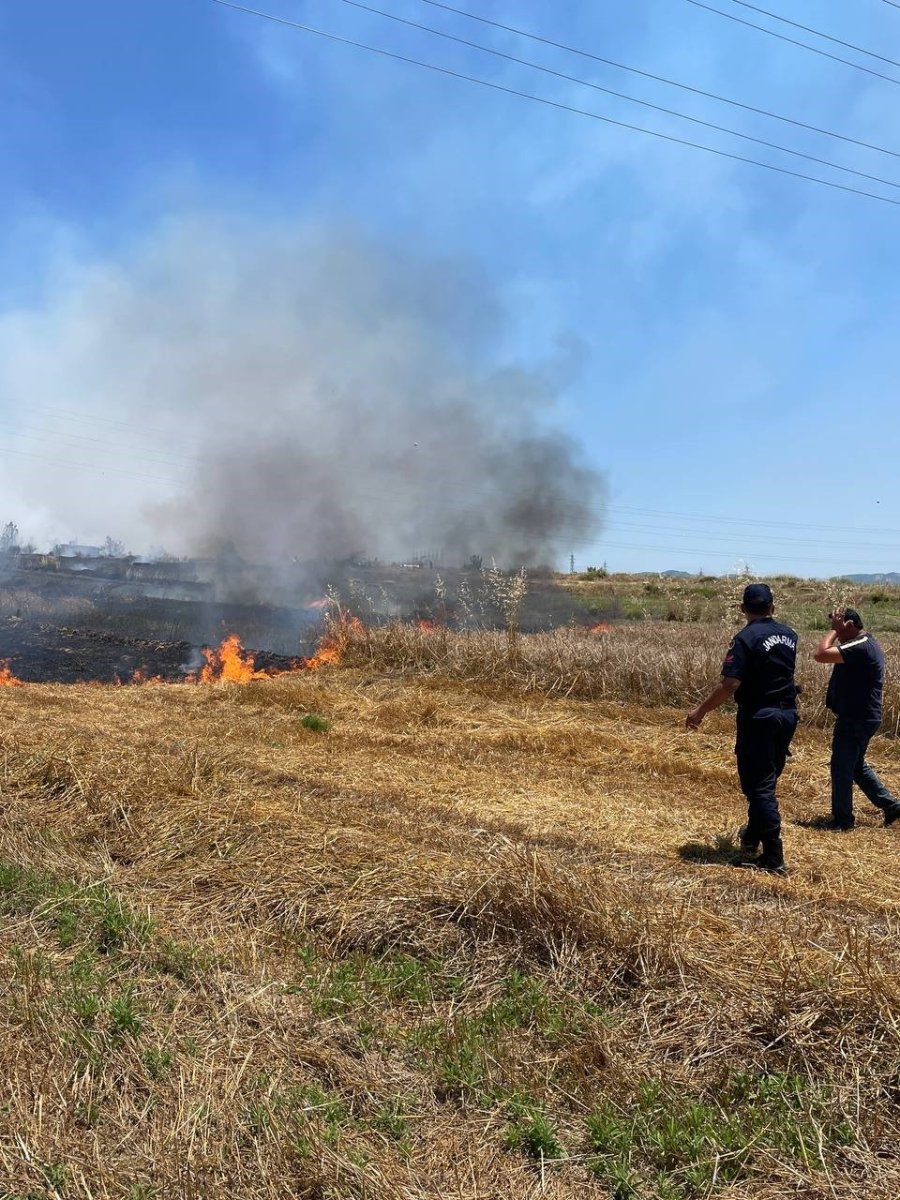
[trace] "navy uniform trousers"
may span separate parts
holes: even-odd
[[[871,803],[886,812],[895,813],[900,804],[864,758],[870,741],[879,728],[880,721],[861,721],[838,716],[833,732],[831,764],[832,798],[832,815],[838,825],[851,828],[854,823],[852,791],[854,782]]]
[[[740,786],[748,802],[748,820],[744,836],[746,842],[762,841],[764,846],[780,837],[781,821],[776,792],[777,782],[784,769],[798,721],[797,710],[792,708],[764,708],[752,713],[737,712],[737,736],[735,749]]]

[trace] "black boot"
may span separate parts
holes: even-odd
[[[760,839],[752,837],[748,832],[748,828],[746,825],[741,827],[739,834],[739,845],[742,855],[753,856],[759,852],[760,846]]]
[[[885,826],[889,827],[899,820],[900,822],[900,803],[898,803],[885,810],[884,821]]]
[[[754,865],[760,850],[760,842],[747,837],[746,827],[742,827],[739,833],[739,843],[737,851],[730,860],[732,865],[739,866]]]
[[[787,871],[785,866],[783,852],[783,843],[780,836],[772,839],[764,839],[763,846],[763,852],[755,864],[758,868],[779,875],[786,875]]]
[[[756,869],[781,876],[787,876],[787,870],[784,862],[782,838],[767,838],[763,840],[763,851],[759,858],[741,862],[735,865],[747,868]]]

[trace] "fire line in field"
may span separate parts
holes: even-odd
[[[289,667],[282,669],[256,670],[254,657],[244,646],[236,634],[227,635],[217,648],[203,648],[205,663],[198,674],[189,675],[186,682],[199,684],[230,683],[244,684],[281,675],[319,669],[323,666],[338,664],[344,656],[349,634],[362,631],[364,627],[359,619],[342,613],[337,619],[329,623],[329,628],[311,657],[294,659]]]
[[[217,647],[202,647],[203,664],[199,671],[194,671],[177,680],[149,672],[139,667],[127,678],[116,677],[114,682],[117,687],[129,682],[133,686],[160,685],[180,682],[196,685],[227,683],[244,684],[280,676],[318,670],[324,666],[340,664],[345,654],[350,636],[364,632],[365,628],[359,618],[340,612],[336,617],[326,619],[326,628],[312,656],[287,659],[287,664],[257,669],[255,653],[245,648],[239,636],[233,633],[226,635]],[[13,673],[8,659],[0,659],[0,687],[21,687],[25,683]]]
[[[15,676],[12,672],[9,665],[9,660],[0,660],[0,686],[6,686],[13,687],[22,685],[22,681]]]

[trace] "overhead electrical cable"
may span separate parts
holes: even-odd
[[[167,438],[176,436],[175,431],[144,425],[143,420],[138,428],[134,422],[103,417],[92,413],[52,406],[41,405],[29,409],[29,416],[33,417],[43,413],[47,414],[54,420],[85,422],[107,426],[117,431],[129,433],[139,432],[141,436],[149,434]],[[183,423],[183,414],[177,414],[177,419]],[[182,436],[179,429],[177,436],[180,441]]]
[[[900,62],[831,35],[750,3],[746,0],[730,0],[735,4],[805,32],[811,33],[815,36],[894,66],[900,67]]]
[[[823,57],[843,64],[870,75],[900,86],[900,79],[883,73],[810,44],[788,36],[718,8],[701,0],[685,0],[689,4],[720,16],[742,25],[755,29],[779,40],[796,46]]]
[[[147,460],[156,460],[149,465],[172,465],[191,469],[196,465],[185,460],[173,459],[169,454],[141,447],[124,445],[120,443],[112,443],[101,439],[62,430],[51,430],[26,427],[5,431],[5,436],[47,442],[48,440],[77,449],[87,449],[81,443],[88,443],[99,446],[105,450],[127,455],[131,455]]]
[[[728,526],[765,527],[781,530],[802,530],[804,535],[789,539],[765,537],[770,540],[806,543],[806,532],[829,534],[844,533],[854,535],[853,545],[884,548],[881,543],[859,542],[860,526],[837,526],[830,523],[810,523],[735,517],[712,514],[687,513],[675,510],[630,505],[613,502],[602,506],[603,515],[620,513],[626,516],[646,516],[654,519],[654,523],[646,528],[668,533],[659,526],[659,520],[684,521],[727,528]],[[142,455],[149,454],[177,468],[196,470],[197,460],[175,459],[164,451],[148,451],[143,447],[109,443],[100,439],[63,430],[44,430],[40,434],[41,438],[53,437],[76,438],[105,447]],[[136,432],[134,423],[58,407],[42,406],[29,412],[49,412],[66,421],[90,421],[119,431]],[[588,502],[567,502],[558,507],[573,520],[592,516],[597,509]],[[201,456],[210,449],[209,442],[187,441],[181,433],[179,439],[181,449],[194,450]],[[900,528],[886,527],[867,531],[869,536],[874,534],[900,538]],[[486,499],[497,498],[497,493],[488,487],[468,489]],[[378,499],[397,493],[395,488],[367,493]],[[33,437],[26,428],[8,432],[12,434]],[[152,431],[168,437],[173,432],[160,430]],[[694,530],[697,535],[707,536],[707,530]],[[142,424],[139,431],[144,434],[147,430]],[[452,479],[446,486],[454,486]]]
[[[646,135],[669,143],[699,150],[729,160],[755,166],[774,173],[810,182],[900,208],[900,200],[749,157],[613,118],[588,110],[517,89],[343,36],[335,34],[282,17],[227,0],[210,0],[214,4],[338,43],[367,51],[389,59],[402,62],[498,92],[537,103],[561,111],[599,121],[611,126]]]
[[[482,24],[629,73],[749,112],[779,121],[812,132],[893,157],[900,157],[900,152],[862,140],[746,103],[607,58],[585,49],[569,45],[518,27],[509,25],[437,0],[419,0],[423,4],[464,17]],[[895,5],[899,10],[900,4]]]
[[[743,530],[738,533],[728,532],[715,532],[704,529],[682,529],[622,521],[613,517],[607,522],[617,530],[622,530],[631,533],[653,533],[675,538],[696,537],[712,541],[733,541],[740,540],[763,541],[766,545],[813,546],[829,546],[835,549],[850,550],[869,550],[887,553],[896,553],[900,547],[895,539],[890,545],[881,543],[855,540],[842,543],[834,538],[784,537],[761,532],[756,534]]]
[[[829,534],[844,533],[854,535],[854,545],[883,548],[881,543],[855,541],[860,533],[860,526],[837,526],[830,523],[812,523],[725,516],[721,514],[686,512],[611,502],[601,507],[604,515],[620,513],[626,516],[651,517],[655,522],[646,528],[661,530],[658,520],[683,521],[728,528],[728,526],[765,527],[781,530],[803,530],[803,537],[773,539],[778,541],[807,542],[806,532]],[[122,450],[139,455],[149,454],[175,467],[196,470],[197,460],[175,459],[163,451],[147,451],[145,447],[116,444],[63,430],[44,430],[39,435],[45,439],[58,436],[92,442],[106,448]],[[119,431],[136,432],[134,423],[53,406],[41,406],[29,412],[49,412],[66,421],[90,421]],[[597,511],[590,503],[566,502],[560,508],[574,520],[593,515]],[[195,450],[199,456],[210,449],[208,442],[188,441],[180,433],[179,438],[181,449]],[[900,528],[886,527],[867,530],[866,536],[878,535],[900,538]],[[469,489],[488,499],[497,495],[490,488]],[[26,429],[8,430],[9,434],[34,437]],[[378,499],[397,492],[383,489],[377,493],[369,493]],[[173,432],[159,429],[154,432],[167,436]],[[695,530],[698,535],[707,536],[707,530]],[[142,424],[139,432],[143,435],[147,431]]]
[[[95,463],[91,464],[75,462],[69,459],[55,459],[42,455],[24,451],[17,451],[4,446],[0,454],[0,459],[8,455],[41,461],[53,465],[88,471],[95,475],[113,475],[127,480],[140,479],[167,484],[171,484],[173,479],[160,476],[154,476],[130,471],[126,472]]]
[[[709,546],[704,549],[693,547],[673,547],[666,545],[656,545],[614,542],[601,539],[591,541],[579,541],[579,546],[591,546],[605,549],[614,548],[622,548],[632,550],[644,550],[673,555],[691,556],[696,560],[702,558],[709,558],[711,553],[714,557],[744,558],[754,557],[771,562],[792,563],[811,563],[822,564],[824,555],[819,557],[774,555],[766,553],[754,553],[748,554],[737,544],[734,552],[710,550]],[[875,560],[869,559],[867,563],[872,564]]]
[[[679,119],[811,162],[886,186],[900,189],[900,183],[875,175],[844,166],[833,161],[809,154],[657,104],[545,66],[397,15],[358,0],[339,0],[339,2],[401,24],[543,73],[566,82],[576,84],[675,118]]]
[[[724,519],[732,524],[756,527],[761,525],[776,528],[792,528],[824,532],[830,530],[858,534],[859,526],[839,526],[828,524],[812,524],[750,518],[735,518],[729,517]],[[676,517],[683,520],[708,522],[722,519],[720,515],[708,514],[696,514],[617,504],[607,505],[607,511],[620,511],[657,517]],[[879,532],[900,537],[900,529],[892,528],[883,528]]]
[[[754,549],[741,540],[741,535],[724,539],[734,542],[735,548],[731,551],[709,545],[703,548],[610,541],[607,537],[587,539],[572,535],[579,546],[637,550],[645,550],[683,556],[687,555],[705,557],[750,557],[754,556],[775,562],[796,563],[821,563],[822,559],[804,556],[770,554],[764,549]],[[140,479],[172,485],[176,480],[129,471],[125,472],[94,463],[77,462],[70,459],[57,459],[44,455],[4,448],[3,454],[40,461],[52,465],[90,472],[95,475],[114,476],[125,479]],[[869,549],[867,543],[844,547],[830,542],[823,543],[833,550],[852,552],[857,549]],[[645,527],[646,531],[671,535],[674,531],[662,530],[655,526]],[[705,531],[697,530],[697,534],[702,538],[711,537]],[[889,554],[894,552],[892,548],[886,548],[880,553]],[[565,537],[565,531],[560,529],[559,538]]]

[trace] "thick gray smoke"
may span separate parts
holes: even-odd
[[[420,551],[443,550],[451,563],[476,554],[507,564],[555,562],[597,533],[602,482],[571,442],[545,425],[558,385],[553,372],[514,367],[502,362],[503,313],[486,282],[452,262],[424,261],[345,231],[256,227],[234,221],[197,219],[169,224],[133,253],[115,261],[66,267],[40,310],[8,314],[0,323],[0,399],[9,429],[0,511],[39,536],[99,541],[108,533],[140,550],[156,543],[179,553],[212,553],[228,545],[248,560],[338,559],[355,553],[394,561]]]

